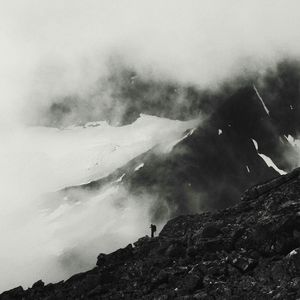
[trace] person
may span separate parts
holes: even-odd
[[[156,225],[152,224],[151,223],[150,229],[151,227],[151,238],[153,238],[156,231]]]

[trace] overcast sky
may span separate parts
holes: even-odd
[[[258,0],[245,1],[239,0],[213,1],[187,0],[183,1],[173,0],[155,1],[130,0],[125,1],[77,0],[26,0],[22,1],[0,0],[0,41],[1,45],[0,70],[1,74],[0,93],[0,111],[1,123],[22,122],[24,106],[31,108],[38,102],[49,101],[49,96],[84,91],[104,72],[108,57],[118,56],[141,71],[150,67],[154,75],[170,77],[177,80],[192,82],[201,85],[213,84],[245,67],[260,68],[284,56],[298,56],[300,49],[300,1]]]

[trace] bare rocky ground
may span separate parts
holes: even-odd
[[[196,299],[300,299],[300,169],[295,169],[293,172],[247,190],[243,196],[240,203],[235,206],[218,212],[180,216],[169,221],[156,238],[143,237],[133,244],[109,254],[99,254],[96,268],[87,272],[78,274],[63,282],[45,285],[42,281],[38,281],[30,288],[24,291],[21,286],[0,295],[0,300],[19,299],[52,299]]]

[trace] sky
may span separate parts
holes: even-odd
[[[89,0],[39,1],[35,0],[15,1],[1,0],[0,23],[0,35],[1,55],[0,60],[1,84],[0,114],[2,124],[22,124],[32,117],[32,112],[41,107],[49,105],[53,98],[63,96],[69,93],[86,93],[100,76],[106,73],[108,62],[117,57],[144,73],[148,73],[163,79],[169,78],[182,82],[187,82],[202,86],[214,86],[224,79],[247,69],[263,70],[266,66],[283,57],[299,55],[300,46],[299,17],[299,1],[287,1],[256,0],[246,1],[237,0],[219,1],[189,0],[185,1],[173,0],[158,1],[128,0],[100,1]]]

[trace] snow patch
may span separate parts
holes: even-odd
[[[124,174],[123,174],[115,181],[114,182],[116,183],[121,182],[124,177],[126,174],[125,172]]]
[[[272,158],[270,158],[267,156],[263,154],[258,153],[259,155],[265,162],[268,166],[269,167],[273,167],[280,175],[284,175],[288,173],[278,168],[271,159]]]
[[[294,249],[295,250],[293,250],[287,255],[289,256],[293,256],[297,254],[298,252],[298,251]]]
[[[136,172],[137,171],[143,167],[144,167],[144,163],[139,164],[137,167],[135,167],[134,171]]]
[[[258,150],[258,144],[256,140],[252,139],[251,139],[254,145],[256,150]]]
[[[255,85],[253,85],[253,88],[256,94],[261,102],[262,105],[266,113],[269,115],[269,111],[264,102]]]
[[[269,168],[270,167],[271,167],[281,175],[284,175],[288,173],[283,170],[279,169],[272,160],[272,159],[264,154],[258,152],[258,144],[256,140],[252,139],[251,139],[254,145],[256,150],[257,150],[258,155],[262,158]]]
[[[294,147],[298,147],[299,145],[299,140],[297,140],[292,136],[289,134],[288,136],[284,135],[285,139],[289,142],[290,145]]]

